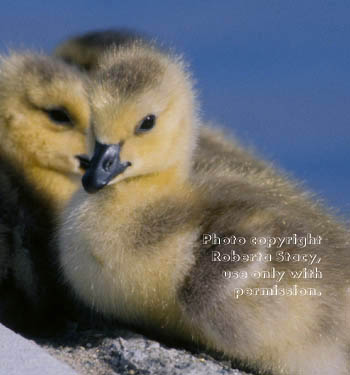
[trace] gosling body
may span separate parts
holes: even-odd
[[[64,319],[68,317],[67,301],[65,297],[68,293],[59,281],[57,269],[57,248],[52,240],[55,226],[55,217],[52,213],[50,202],[34,191],[23,175],[10,162],[0,155],[0,208],[1,212],[0,219],[0,322],[17,332],[27,335],[46,335],[64,327]]]
[[[90,132],[90,147],[95,149],[90,166],[83,179],[84,190],[96,194],[88,195],[83,189],[77,192],[62,216],[59,234],[60,261],[64,277],[81,299],[94,309],[125,323],[156,329],[160,334],[192,341],[223,353],[260,373],[291,374],[344,375],[348,373],[349,332],[346,328],[347,297],[350,275],[349,233],[305,193],[294,184],[260,161],[234,147],[222,150],[212,162],[192,163],[201,151],[196,148],[199,124],[191,80],[180,59],[162,53],[151,47],[137,43],[128,47],[116,49],[106,56],[92,90],[93,125]],[[293,233],[301,236],[311,233],[322,236],[323,242],[319,246],[302,250],[316,253],[322,260],[323,279],[314,280],[313,285],[322,294],[314,297],[276,295],[272,296],[244,293],[237,298],[237,290],[273,288],[276,280],[224,277],[229,272],[277,271],[298,271],[298,264],[281,264],[275,257],[279,247],[247,243],[235,249],[238,255],[253,253],[272,254],[271,263],[213,262],[213,251],[227,256],[232,250],[221,243],[203,243],[204,235],[215,233],[221,237],[288,236]],[[279,288],[290,288],[296,282],[288,278],[280,278]],[[283,249],[295,253],[301,253],[301,249],[291,243]],[[305,278],[298,281],[298,288],[306,288],[310,285]],[[237,153],[239,161],[231,160],[232,151]]]

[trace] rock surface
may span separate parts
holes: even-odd
[[[80,374],[107,375],[125,374],[132,375],[168,375],[178,375],[182,374],[191,375],[199,374],[208,375],[214,374],[247,375],[243,372],[232,368],[230,362],[217,360],[205,353],[192,353],[184,349],[172,348],[125,329],[113,328],[113,331],[93,330],[81,331],[65,338],[59,338],[54,341],[48,340],[39,342],[49,353],[58,359],[67,363]]]

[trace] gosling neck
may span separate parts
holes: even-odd
[[[113,184],[104,189],[107,196],[116,194],[115,197],[118,201],[135,206],[142,205],[146,203],[150,203],[164,197],[169,196],[173,197],[177,196],[190,188],[190,185],[188,176],[183,174],[183,171],[178,169],[176,166],[162,171],[155,173],[129,178]]]

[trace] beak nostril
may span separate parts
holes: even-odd
[[[106,160],[103,164],[103,168],[107,173],[110,170],[113,164],[113,159],[110,159]]]

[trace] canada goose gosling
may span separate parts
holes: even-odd
[[[82,300],[95,309],[122,322],[157,329],[161,334],[180,337],[199,342],[263,371],[280,374],[347,375],[349,333],[344,331],[345,322],[344,279],[349,283],[349,234],[301,194],[286,180],[263,168],[250,168],[227,176],[215,173],[215,164],[208,172],[198,177],[191,174],[192,155],[195,149],[198,125],[195,100],[191,80],[181,60],[159,52],[151,47],[137,43],[129,47],[116,49],[107,54],[91,90],[92,116],[93,120],[89,136],[90,146],[94,151],[90,166],[83,178],[83,188],[76,193],[62,216],[59,234],[60,261],[64,277]],[[337,279],[328,277],[323,297],[277,297],[241,296],[239,300],[235,298],[234,289],[241,286],[250,287],[255,280],[227,280],[221,274],[227,267],[251,270],[244,264],[212,262],[211,249],[200,242],[204,232],[226,235],[239,234],[246,237],[257,235],[287,235],[291,230],[295,233],[316,232],[326,239],[325,245],[318,248],[324,258],[323,268],[336,269],[342,274],[342,284],[337,284]],[[245,246],[243,252],[268,251],[263,246]],[[274,261],[273,266],[279,270],[284,266]],[[225,251],[224,247],[216,244],[215,250]],[[263,281],[257,280],[255,286],[264,286]],[[287,287],[291,281],[285,279],[282,284]],[[330,256],[336,248],[338,258]],[[324,321],[331,325],[325,328]]]

